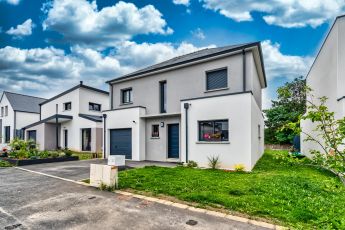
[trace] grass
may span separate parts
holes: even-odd
[[[78,156],[79,158],[79,160],[87,160],[97,158],[102,158],[102,153],[96,153],[84,152],[80,152],[72,151],[72,156]]]
[[[0,167],[11,167],[14,166],[10,163],[6,161],[0,160]]]
[[[154,166],[120,172],[119,179],[119,189],[129,189],[144,192],[156,196],[170,196],[184,201],[196,203],[200,206],[224,208],[229,211],[255,217],[267,219],[279,224],[299,229],[345,229],[345,188],[338,178],[329,172],[312,166],[302,165],[300,161],[290,161],[286,151],[279,151],[267,150],[254,169],[252,173],[234,172],[228,172],[220,170],[208,170],[187,168],[183,167],[169,168],[158,167]]]

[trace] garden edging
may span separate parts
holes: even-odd
[[[2,158],[2,160],[6,161],[14,165],[18,166],[22,166],[35,164],[48,163],[61,162],[70,161],[74,161],[79,160],[79,157],[77,156],[71,156],[67,157],[61,157],[53,158],[35,159],[18,159],[6,158]]]

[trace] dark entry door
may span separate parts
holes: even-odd
[[[4,127],[5,129],[5,143],[9,143],[10,141],[10,126],[6,126]]]
[[[89,128],[85,129],[82,129],[82,151],[91,151],[91,129]]]
[[[68,148],[68,130],[64,130],[64,147],[65,149]]]
[[[127,160],[128,159],[132,159],[132,134],[131,129],[112,129],[114,130],[110,130],[110,155],[125,155]]]
[[[179,124],[168,124],[168,158],[179,158]]]

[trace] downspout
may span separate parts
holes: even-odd
[[[242,50],[243,64],[243,92],[247,91],[246,90],[246,58],[245,49]]]
[[[104,141],[103,148],[103,157],[105,160],[106,156],[106,139],[107,141],[106,132],[106,122],[107,114],[103,114],[103,143]]]
[[[188,163],[188,115],[189,103],[184,103],[185,112],[186,116],[185,118],[186,132],[186,141],[185,139],[186,143],[186,163]]]
[[[56,104],[56,115],[55,119],[56,129],[56,150],[60,149],[59,148],[59,137],[58,122],[58,104]]]
[[[41,104],[39,104],[39,119],[41,122]]]
[[[109,87],[110,85],[110,109],[111,111],[114,107],[113,106],[113,86],[110,82]]]
[[[17,135],[16,134],[16,110],[14,110],[14,122],[13,131],[14,131],[13,135],[13,139],[15,139]]]

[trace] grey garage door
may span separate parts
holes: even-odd
[[[127,160],[128,159],[132,159],[132,134],[131,129],[112,129],[114,130],[110,130],[110,155],[125,155]]]

